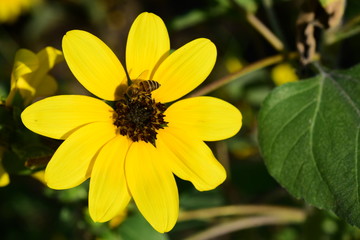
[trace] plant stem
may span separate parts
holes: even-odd
[[[270,24],[275,33],[281,40],[284,45],[286,45],[285,41],[284,40],[284,35],[281,29],[275,13],[274,11],[273,4],[273,0],[262,0],[265,10],[270,22]]]
[[[179,216],[179,221],[183,221],[197,219],[208,219],[217,217],[242,216],[244,217],[234,219],[226,222],[221,223],[201,232],[189,237],[185,240],[203,240],[210,239],[236,231],[244,229],[268,225],[272,225],[296,223],[302,223],[306,217],[306,212],[302,209],[286,207],[263,205],[235,205],[231,206],[228,206],[197,210],[185,212],[181,212]],[[258,216],[245,216],[247,215],[260,215]]]
[[[347,22],[347,23],[340,27],[333,30],[328,30],[326,33],[325,43],[328,45],[331,45],[336,43],[340,41],[353,36],[359,33],[360,33],[360,26],[358,25],[360,21],[360,16],[356,16]]]
[[[286,58],[291,59],[298,57],[298,53],[292,52],[286,55],[282,54],[281,54],[269,57],[248,65],[243,68],[239,71],[232,74],[230,74],[211,83],[196,91],[188,96],[189,97],[193,97],[198,96],[205,95],[231,82],[249,73],[269,66],[280,62],[286,59]]]
[[[276,36],[253,14],[249,12],[246,13],[246,18],[251,25],[271,44],[274,48],[280,52],[284,50],[284,45],[280,39]]]
[[[302,220],[305,218],[305,213],[302,209],[286,207],[265,205],[229,205],[231,206],[218,207],[202,209],[184,212],[180,212],[179,216],[178,221],[186,221],[196,219],[206,219],[218,217],[231,216],[258,215],[264,215],[288,219],[286,218]]]
[[[304,218],[299,218],[296,216],[289,215],[288,218],[282,218],[278,216],[260,216],[244,218],[238,219],[217,225],[206,230],[196,234],[186,239],[187,240],[207,240],[212,239],[219,236],[244,229],[262,226],[269,225],[287,224],[292,223],[300,223],[304,221]]]

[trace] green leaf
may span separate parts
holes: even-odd
[[[302,198],[307,202],[319,208],[332,211],[351,224],[360,227],[360,156],[359,152],[360,132],[360,65],[349,70],[328,72],[322,71],[320,75],[307,80],[283,85],[274,90],[266,99],[259,114],[259,141],[263,157],[270,173],[275,179],[293,195],[298,198]]]
[[[119,233],[122,239],[131,240],[168,240],[167,234],[163,234],[158,232],[151,227],[151,226],[143,217],[139,212],[134,212],[134,214],[130,216],[121,224],[117,230],[117,233]]]
[[[235,0],[236,3],[243,8],[248,12],[252,12],[252,13],[256,12],[258,7],[257,2],[256,0]]]
[[[323,7],[325,7],[334,2],[338,0],[319,0],[319,1]]]

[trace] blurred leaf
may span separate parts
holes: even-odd
[[[11,174],[30,174],[30,170],[25,167],[24,162],[26,162],[22,159],[18,157],[18,155],[11,151],[5,151],[4,155],[3,156],[3,163],[2,161],[5,171]]]
[[[137,212],[133,214],[135,215],[130,216],[121,224],[117,230],[117,231],[124,240],[142,240],[146,239],[147,240],[167,240],[168,238],[166,234],[162,234],[153,229],[151,226],[143,217],[139,212]]]
[[[75,187],[69,189],[65,189],[61,191],[56,190],[48,188],[45,188],[45,194],[48,196],[55,197],[64,203],[69,203],[76,202],[82,200],[86,200],[88,196],[89,181],[86,181],[81,184]]]
[[[207,208],[212,207],[219,206],[223,205],[225,201],[223,196],[222,195],[221,191],[217,189],[210,191],[200,192],[194,189],[181,193],[183,194],[180,195],[180,200],[181,208],[188,209],[186,210],[192,209]]]
[[[263,80],[267,75],[267,71],[263,70],[258,70],[241,76],[223,87],[222,89],[218,90],[218,97],[234,101],[237,101],[242,98],[246,95],[249,88],[251,89],[253,86],[262,88],[261,84],[265,82]]]
[[[0,145],[5,146],[9,145],[9,138],[10,140],[12,133],[13,135],[12,123],[13,121],[11,109],[7,107],[4,106],[6,105],[0,105]]]
[[[172,25],[175,30],[183,29],[188,27],[193,26],[204,21],[206,18],[206,14],[204,11],[198,10],[193,10],[188,13],[187,14],[177,18],[173,21]]]
[[[37,41],[41,36],[43,34],[50,30],[54,26],[55,26],[57,22],[61,21],[63,14],[59,5],[55,4],[51,4],[46,2],[39,5],[33,9],[33,17],[28,21],[24,30],[24,35],[27,37],[28,41]]]
[[[359,181],[360,167],[359,163],[360,157],[359,153],[360,133],[360,64],[352,69],[345,71],[326,72],[322,70],[320,75],[307,80],[283,85],[274,90],[266,99],[260,112],[259,121],[259,139],[262,153],[270,174],[293,195],[298,198],[303,198],[309,203],[317,207],[333,211],[351,224],[360,226],[360,190]]]
[[[359,16],[360,6],[360,1],[354,0],[346,1],[345,16],[345,18],[349,19],[351,18],[355,18]]]
[[[319,1],[323,7],[325,7],[334,2],[339,1],[337,0],[319,0]]]
[[[1,102],[5,101],[6,98],[8,94],[8,88],[10,87],[6,86],[4,85],[6,84],[0,84],[0,105],[1,103]]]
[[[256,12],[258,7],[257,2],[256,0],[236,0],[234,1],[248,12],[254,13],[255,12]]]
[[[230,4],[225,0],[216,0],[214,6],[213,6],[206,9],[205,8],[201,9],[194,9],[180,16],[174,18],[174,19],[170,24],[173,29],[178,31],[189,27],[195,26],[207,20],[211,17],[219,16],[220,15],[224,13],[230,6]]]
[[[266,86],[258,86],[256,87],[247,89],[247,91],[245,97],[249,103],[260,106],[266,97],[271,91],[270,87]]]
[[[294,240],[298,239],[298,234],[294,229],[290,228],[286,228],[284,229],[275,235],[275,236],[274,240]]]

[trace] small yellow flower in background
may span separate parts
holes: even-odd
[[[179,99],[191,91],[204,81],[210,73],[215,63],[217,53],[215,45],[208,39],[201,38],[193,40],[170,54],[170,43],[168,33],[164,23],[159,17],[151,13],[142,13],[135,20],[130,30],[126,47],[126,69],[132,83],[129,87],[126,71],[114,53],[99,39],[88,32],[77,30],[69,31],[63,38],[63,50],[65,59],[70,69],[80,83],[89,91],[100,98],[109,101],[115,101],[114,109],[101,100],[88,96],[72,95],[54,96],[37,102],[25,109],[22,115],[22,120],[26,127],[39,134],[56,139],[65,139],[48,164],[45,171],[45,179],[49,187],[55,189],[66,189],[74,187],[90,178],[89,203],[90,216],[94,221],[103,222],[110,220],[124,210],[132,197],[140,212],[158,232],[166,232],[171,230],[177,221],[179,206],[178,190],[173,173],[184,180],[191,181],[198,190],[202,191],[214,189],[226,179],[226,172],[203,141],[214,141],[228,138],[236,134],[241,126],[242,116],[238,109],[226,102],[213,97],[197,97],[180,100],[167,107],[166,103]]]
[[[127,217],[128,216],[128,212],[127,209],[122,209],[116,216],[109,221],[109,223],[108,223],[110,228],[115,228],[120,225],[120,224],[124,222],[124,221]]]
[[[39,3],[42,0],[0,0],[0,23],[8,22],[9,23],[14,22],[23,12],[27,11],[33,6]]]
[[[279,64],[274,67],[271,72],[271,76],[274,82],[277,86],[290,82],[298,81],[298,77],[296,74],[295,69],[290,65],[292,64],[285,63],[281,63],[283,64]]]
[[[228,73],[234,73],[240,71],[243,67],[243,63],[237,57],[231,56],[232,57],[228,57],[225,62],[226,69],[230,72]]]
[[[10,105],[17,91],[19,91],[24,100],[24,105],[28,105],[37,97],[42,97],[52,95],[57,91],[57,84],[54,78],[47,73],[59,62],[63,61],[62,52],[52,47],[46,47],[36,54],[29,50],[25,49],[21,49],[16,52],[13,70],[11,76],[11,87],[9,95],[6,100],[6,106]]]
[[[1,146],[0,147],[0,187],[3,187],[8,185],[10,181],[9,175],[5,170],[2,163],[3,155],[5,151],[5,148]]]

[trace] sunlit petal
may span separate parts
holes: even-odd
[[[3,187],[8,185],[10,181],[9,175],[5,170],[3,167],[1,160],[0,158],[0,187]]]
[[[67,32],[63,39],[63,50],[66,61],[70,69],[80,83],[89,91],[99,97],[106,100],[116,100],[120,98],[120,88],[127,84],[127,78],[123,67],[115,55],[108,46],[95,36],[87,32],[78,30],[73,30],[68,32]]]
[[[74,187],[80,184],[90,176],[94,162],[97,156],[97,154],[104,144],[116,136],[116,130],[113,124],[99,122],[89,124],[79,129],[63,142],[57,150],[48,164],[45,171],[45,181],[50,188],[57,189],[66,189]]]
[[[200,38],[190,42],[178,49],[162,62],[156,71],[152,79],[160,83],[161,87],[153,92],[153,95],[156,100],[160,102],[169,102],[178,99],[191,91],[204,81],[210,73],[214,66],[217,53],[215,45],[209,39]]]
[[[18,81],[19,91],[24,100],[24,105],[26,106],[28,105],[38,97],[43,97],[50,96],[55,94],[58,88],[58,86],[57,82],[53,77],[49,75],[46,75],[42,77],[41,82],[35,89],[35,87],[30,85],[28,80],[26,79],[28,78],[20,78]]]
[[[37,88],[40,83],[42,83],[43,78],[53,67],[64,59],[61,51],[56,49],[52,47],[47,47],[43,49],[38,53],[37,52],[37,56],[39,63],[39,67],[36,72],[33,73],[31,80],[31,85],[36,88]]]
[[[184,130],[189,132],[194,137],[207,141],[213,141],[225,139],[233,136],[238,132],[242,124],[242,117],[240,111],[232,105],[222,100],[211,97],[197,97],[195,98],[190,98],[178,101],[171,105],[165,112],[166,117],[165,119],[169,124],[170,127]]]
[[[29,50],[25,49],[21,49],[16,52],[15,57],[13,69],[12,71],[11,88],[15,87],[18,79],[38,69],[39,65],[39,61],[37,55]]]
[[[36,96],[45,96],[55,92],[57,87],[56,82],[47,75],[48,71],[55,67],[53,66],[63,60],[62,52],[54,48],[50,47],[47,47],[43,49],[36,55],[30,51],[25,49],[21,49],[16,53],[15,60],[14,68],[12,74],[12,92],[16,87],[19,91],[24,100],[24,105],[28,105]],[[40,87],[44,90],[40,95],[38,92]],[[50,93],[44,95],[42,93]]]
[[[119,212],[124,210],[131,198],[127,189],[127,185],[125,177],[125,168],[124,163],[127,152],[131,143],[127,138],[119,135],[106,144],[101,150],[98,155],[91,174],[89,198],[89,209],[90,215],[95,222],[104,222],[109,220],[116,216]]]
[[[158,134],[157,147],[160,151],[166,153],[167,157],[162,164],[168,165],[177,176],[185,180],[191,181],[198,190],[202,191],[214,189],[226,179],[226,173],[224,168],[216,159],[207,145],[200,140],[179,130],[175,130],[169,127],[159,132]]]
[[[88,123],[97,122],[105,122],[109,124],[113,124],[113,118],[114,110],[105,103],[97,99],[91,97],[78,95],[61,95],[59,96],[50,97],[32,104],[23,111],[21,115],[22,120],[25,126],[34,132],[49,137],[57,139],[64,139],[76,129]]]
[[[172,229],[178,217],[178,195],[177,188],[174,177],[170,170],[161,162],[165,161],[164,156],[161,156],[157,150],[153,145],[143,142],[134,142],[131,146],[125,162],[126,176],[128,183],[129,189],[139,210],[151,225],[159,232],[166,232]]]
[[[144,12],[137,17],[130,30],[126,47],[126,65],[131,79],[137,79],[144,71],[148,71],[146,75],[142,75],[143,80],[148,80],[154,68],[168,55],[170,48],[170,43],[168,33],[165,25],[161,18],[151,13]]]
[[[56,92],[58,88],[58,86],[57,82],[53,77],[49,75],[45,75],[42,80],[42,83],[37,86],[36,92],[34,98],[38,97],[54,95]]]

